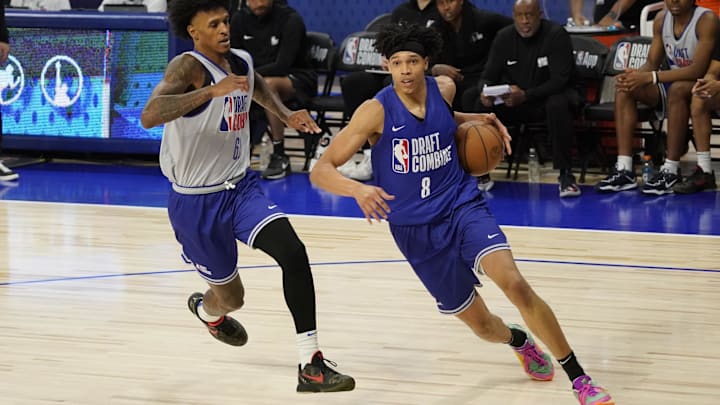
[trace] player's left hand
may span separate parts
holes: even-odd
[[[287,122],[287,126],[294,129],[304,133],[313,133],[318,134],[322,132],[320,128],[310,115],[307,110],[303,109],[301,110],[293,111],[288,117]]]
[[[717,95],[720,90],[720,83],[716,80],[709,80],[702,78],[704,79],[697,79],[696,83],[692,89],[692,94],[696,96],[701,98],[705,98],[709,99]]]
[[[512,155],[511,143],[512,139],[507,129],[501,121],[497,117],[494,113],[482,113],[477,115],[479,120],[484,122],[487,124],[495,126],[503,136],[504,149],[507,155]]]
[[[650,84],[652,84],[653,80],[652,72],[640,71],[633,69],[626,69],[624,73],[617,75],[616,80],[616,89],[625,92],[631,92],[640,87]]]

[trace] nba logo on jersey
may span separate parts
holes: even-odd
[[[360,38],[358,37],[352,37],[347,40],[345,50],[343,54],[342,61],[346,64],[354,64],[356,60],[358,51]]]
[[[408,139],[399,139],[395,138],[393,141],[393,163],[392,168],[394,172],[404,174],[409,172],[409,143]]]
[[[247,94],[242,96],[226,96],[224,101],[223,116],[220,125],[220,131],[224,132],[231,131],[238,131],[245,128],[248,118],[248,98]]]
[[[628,66],[628,62],[630,55],[631,43],[627,42],[623,42],[617,45],[615,56],[613,63],[613,69],[619,71],[623,71]]]

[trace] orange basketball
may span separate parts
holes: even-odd
[[[504,155],[504,147],[503,136],[495,126],[479,121],[468,121],[458,126],[455,134],[455,138],[459,159],[462,166],[467,172],[474,176],[479,176],[488,173],[497,167],[502,160]]]

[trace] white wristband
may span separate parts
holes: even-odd
[[[652,71],[652,82],[653,84],[657,84],[658,82],[658,75],[657,71]]]

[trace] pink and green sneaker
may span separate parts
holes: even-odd
[[[590,377],[586,375],[582,375],[573,381],[573,392],[581,405],[615,405],[614,401],[606,390],[600,386],[595,384]]]
[[[508,324],[509,328],[522,330],[527,334],[527,339],[524,345],[519,348],[513,348],[516,355],[523,366],[525,371],[532,379],[542,381],[551,381],[554,376],[554,368],[551,357],[542,351],[539,346],[535,344],[535,342],[530,333],[520,326],[513,324]]]

